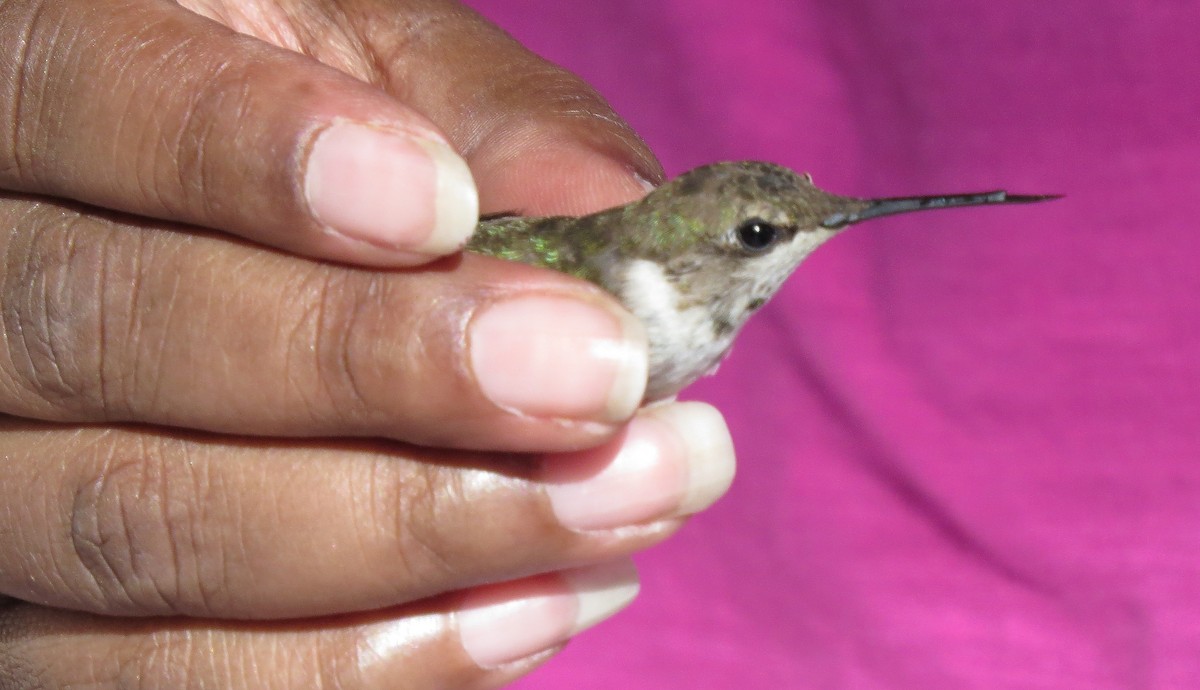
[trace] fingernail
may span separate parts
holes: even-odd
[[[313,216],[332,232],[379,247],[428,255],[446,254],[460,248],[473,231],[478,219],[478,199],[474,182],[466,163],[444,143],[385,128],[350,122],[336,122],[318,135],[309,154],[305,170],[304,191]]]
[[[736,465],[732,442],[722,416],[708,404],[690,402],[661,405],[644,411],[630,423],[622,437],[607,446],[549,458],[544,462],[542,478],[554,513],[563,526],[578,531],[610,529],[692,514],[708,507],[727,491],[733,479]]]
[[[654,191],[659,185],[644,176],[636,170],[632,170],[632,174],[635,181],[642,190],[646,193]]]
[[[481,390],[496,406],[527,416],[607,422],[623,420],[633,413],[643,398],[647,374],[647,350],[644,326],[633,316],[565,296],[535,295],[518,297],[492,304],[475,316],[469,328],[470,363]]]
[[[623,561],[569,571],[550,576],[486,587],[472,591],[455,615],[463,648],[480,668],[492,668],[523,659],[556,646],[623,609],[635,598],[639,587],[636,570],[630,561]]]

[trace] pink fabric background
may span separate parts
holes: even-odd
[[[672,174],[716,160],[761,158],[812,172],[822,187],[847,194],[890,195],[1008,187],[1013,191],[1066,193],[1066,200],[1035,207],[946,212],[879,221],[855,228],[817,253],[749,326],[719,374],[688,391],[725,411],[738,447],[741,472],[729,496],[672,541],[640,558],[644,592],[629,611],[579,640],[519,688],[1091,688],[1200,688],[1200,38],[1200,4],[1178,0],[912,0],[655,0],[476,0],[473,4],[537,51],[585,76],[639,129]]]

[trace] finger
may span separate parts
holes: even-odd
[[[349,690],[384,688],[494,688],[509,683],[545,662],[570,638],[624,608],[637,594],[637,579],[632,564],[625,561],[486,587],[419,606],[362,616],[268,625],[173,619],[121,619],[90,616],[27,605],[0,612],[0,678],[12,678],[11,687],[124,687],[133,682],[140,688],[211,688],[261,690],[334,687]]]
[[[241,35],[170,3],[128,0],[98,4],[89,0],[26,1],[0,4],[0,64],[17,78],[0,81],[0,129],[9,134],[0,143],[0,185],[8,189],[71,198],[113,209],[216,228],[304,255],[375,265],[413,265],[459,249],[478,219],[476,191],[467,167],[429,120],[374,87],[298,54]]]
[[[560,450],[598,443],[619,428],[640,404],[646,380],[645,329],[604,291],[561,274],[471,255],[424,272],[369,272],[272,253],[214,237],[100,219],[56,205],[11,201],[0,205],[0,226],[20,229],[0,236],[0,403],[0,411],[18,416],[63,421],[137,421],[215,431],[274,436],[382,436],[431,446],[520,450]]]
[[[588,212],[624,203],[641,196],[663,177],[662,168],[642,140],[596,91],[577,76],[541,58],[475,12],[456,3],[421,0],[356,0],[341,4],[350,33],[385,58],[370,64],[359,76],[381,82],[386,89],[439,124],[470,163],[479,186],[482,207],[488,211],[515,211],[529,215]],[[291,16],[302,34],[319,35],[328,18],[322,14],[297,11]],[[332,62],[337,59],[332,49],[314,44],[316,55]]]
[[[22,496],[22,510],[1,511],[0,592],[32,602],[111,615],[185,615],[227,618],[295,618],[377,609],[483,583],[621,557],[657,543],[677,530],[681,518],[706,508],[728,489],[734,468],[732,445],[718,412],[698,402],[657,407],[640,415],[620,437],[593,450],[539,459],[456,455],[373,444],[306,446],[267,445],[146,430],[56,429],[11,422],[5,425],[0,482],[8,496]]]

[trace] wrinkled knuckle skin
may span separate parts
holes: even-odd
[[[304,400],[313,423],[336,432],[396,438],[422,446],[451,447],[461,443],[473,420],[463,413],[464,423],[447,422],[450,414],[462,413],[462,407],[447,409],[447,400],[466,401],[478,391],[465,361],[467,320],[480,297],[434,273],[418,284],[393,273],[352,270],[321,265],[305,280],[290,282],[292,298],[281,305],[283,328],[291,331],[280,334],[286,355],[284,380],[288,382],[291,398]]]
[[[458,581],[462,574],[457,564],[460,560],[453,552],[453,546],[445,534],[446,508],[461,502],[462,488],[459,484],[459,475],[434,465],[413,467],[398,478],[389,468],[379,468],[382,475],[373,485],[382,488],[380,510],[385,513],[376,524],[392,526],[388,538],[392,545],[401,575],[397,580],[405,598],[416,598],[440,592],[441,583]]]
[[[407,600],[418,599],[466,586],[494,580],[502,573],[512,577],[527,573],[531,563],[552,562],[549,555],[567,553],[576,542],[573,534],[561,528],[541,504],[540,492],[534,491],[529,479],[534,461],[511,456],[491,463],[481,457],[469,464],[429,462],[395,468],[394,463],[380,462],[372,483],[375,506],[369,528],[391,530],[384,535],[396,573],[397,595]]]
[[[57,409],[79,413],[102,405],[105,397],[103,367],[105,340],[104,290],[106,257],[103,247],[73,235],[78,217],[66,212],[59,214],[44,206],[16,221],[22,235],[5,248],[3,275],[0,284],[0,329],[10,358],[5,372],[18,390]]]
[[[0,184],[12,189],[29,189],[31,181],[44,180],[48,177],[44,157],[38,153],[52,143],[55,132],[53,118],[47,118],[48,101],[52,100],[50,76],[59,72],[51,66],[56,49],[54,37],[60,36],[61,14],[52,3],[35,0],[10,0],[0,3]]]
[[[6,392],[8,411],[23,415],[86,421],[131,419],[140,394],[153,394],[158,388],[157,367],[162,361],[174,294],[163,295],[142,267],[153,266],[170,276],[169,257],[158,257],[139,230],[83,216],[69,207],[48,203],[28,204],[20,219],[0,218],[0,224],[17,228],[6,243],[0,243],[0,338],[7,361],[0,361],[0,389]]]
[[[302,290],[299,324],[290,336],[288,351],[302,355],[289,357],[289,369],[299,368],[316,376],[316,385],[326,404],[316,407],[333,411],[342,424],[361,426],[382,418],[381,412],[393,406],[381,393],[380,382],[391,377],[385,369],[386,356],[378,350],[382,343],[396,344],[397,334],[386,326],[387,300],[383,276],[323,268],[308,281],[308,287]],[[292,378],[305,376],[297,371]]]
[[[145,441],[137,448],[110,446],[103,439],[93,444],[92,451],[108,455],[93,478],[78,485],[70,505],[69,542],[96,599],[85,607],[107,614],[171,614],[202,615],[212,611],[222,587],[223,560],[218,549],[211,549],[201,529],[210,492],[203,462],[190,462],[179,445],[169,441]]]
[[[189,107],[170,135],[173,141],[173,155],[168,159],[154,159],[158,167],[154,176],[156,186],[172,192],[159,195],[158,202],[176,217],[185,217],[199,222],[228,215],[226,198],[231,192],[227,157],[229,145],[227,127],[233,114],[245,115],[253,110],[251,90],[256,78],[244,67],[231,61],[211,66],[202,83],[197,85]],[[290,180],[281,170],[279,179],[272,180],[271,188],[285,190],[290,187]],[[171,203],[177,196],[182,203]],[[177,194],[171,189],[178,185]]]

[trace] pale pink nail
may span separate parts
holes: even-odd
[[[470,362],[481,392],[500,407],[527,416],[610,422],[626,419],[640,404],[645,388],[648,364],[645,334],[641,323],[627,314],[617,313],[575,298],[551,295],[525,295],[490,305],[473,318],[469,331]]]
[[[470,592],[455,616],[464,650],[480,668],[492,668],[523,659],[561,644],[580,632],[611,616],[629,604],[638,592],[637,574],[631,561],[622,561],[520,581],[484,587]]]
[[[720,414],[709,405],[691,402],[660,405],[645,411],[632,421],[623,436],[607,445],[581,452],[551,456],[544,461],[541,479],[545,484],[553,512],[563,526],[580,531],[611,529],[695,513],[709,506],[728,490],[734,475],[736,463],[731,438]]]
[[[334,233],[387,249],[436,255],[452,252],[461,246],[473,231],[478,219],[478,200],[473,180],[465,162],[444,143],[395,130],[340,120],[318,134],[306,161],[304,189],[313,216]]]

